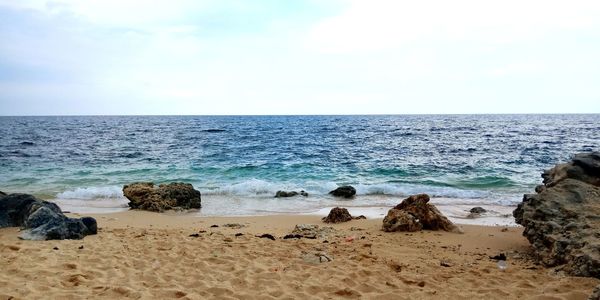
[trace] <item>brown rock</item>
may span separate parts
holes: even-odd
[[[201,208],[201,195],[199,191],[195,190],[191,184],[181,183],[176,183],[162,184],[157,187],[152,183],[148,182],[141,182],[123,186],[123,192],[125,197],[130,201],[129,206],[133,209],[139,209],[158,212],[176,208],[185,209],[197,209]]]
[[[411,232],[415,231],[419,231],[423,229],[423,225],[419,221],[419,220],[409,213],[402,210],[395,209],[391,209],[386,216],[383,221],[382,230],[387,232],[402,231],[407,231]]]
[[[338,223],[345,222],[349,221],[353,219],[352,217],[346,208],[334,207],[336,208],[331,209],[330,214],[329,212],[328,216],[323,218],[322,221],[326,223]]]
[[[421,223],[423,229],[434,230],[440,230],[456,232],[461,231],[449,220],[433,205],[428,203],[430,199],[427,194],[419,194],[417,195],[413,195],[405,199],[399,204],[394,209],[403,211],[411,215]]]

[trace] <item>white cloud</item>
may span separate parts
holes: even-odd
[[[391,50],[413,42],[448,40],[453,41],[470,40],[489,43],[505,43],[532,38],[558,30],[588,28],[599,25],[600,1],[590,0],[561,1],[553,0],[513,0],[497,1],[463,0],[450,1],[440,0],[409,1],[381,0],[366,1],[356,0],[341,14],[327,19],[314,26],[307,39],[307,46],[314,50],[333,53],[340,53]]]

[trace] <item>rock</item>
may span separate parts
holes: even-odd
[[[240,229],[244,227],[245,227],[245,225],[237,223],[226,223],[228,224],[224,224],[221,226],[230,228],[235,229]]]
[[[340,223],[349,221],[353,219],[352,217],[346,208],[334,207],[330,212],[327,217],[322,218],[322,221],[326,223]]]
[[[417,231],[422,229],[435,230],[441,230],[455,232],[460,232],[460,229],[449,220],[433,205],[428,203],[430,199],[428,195],[424,194],[413,195],[405,199],[399,204],[389,211],[383,222],[383,231]]]
[[[324,227],[320,228],[318,225],[310,224],[297,224],[291,234],[296,236],[299,235],[304,238],[312,239],[321,238],[326,238],[335,232],[335,229],[332,227]]]
[[[474,207],[472,208],[471,208],[469,212],[471,213],[480,214],[485,213],[488,211],[481,207]]]
[[[283,191],[279,190],[281,191],[277,191],[275,196],[276,198],[285,197],[291,197],[299,195],[304,196],[308,196],[308,193],[303,190],[299,191],[301,192],[291,191]]]
[[[331,191],[328,193],[336,197],[353,198],[356,193],[356,191],[354,187],[350,186],[341,186],[332,191]]]
[[[263,235],[258,235],[255,237],[262,238],[266,238],[271,240],[275,240],[276,239],[273,235],[269,234],[261,234]]]
[[[412,215],[407,212],[400,210],[395,209],[391,209],[383,220],[382,230],[387,232],[404,231],[413,232],[422,230],[423,227],[419,220]]]
[[[0,192],[0,198],[7,195],[7,194],[1,191]]]
[[[592,292],[588,298],[588,300],[600,300],[600,285],[597,285]]]
[[[500,253],[500,254],[493,256],[488,257],[493,260],[501,260],[506,261],[507,259],[506,255],[504,253]]]
[[[156,188],[153,183],[147,182],[139,182],[123,186],[123,194],[129,201],[130,208],[159,212],[172,209],[197,209],[201,208],[201,193],[193,188],[192,184],[180,183],[161,184]]]
[[[78,219],[65,216],[56,204],[38,199],[31,195],[25,194],[11,194],[0,197],[0,228],[7,227],[21,227],[23,230],[19,238],[31,240],[51,240],[74,239],[81,239],[87,235],[97,234],[97,224],[95,219],[90,217],[86,217]]]
[[[561,269],[570,275],[595,277],[600,279],[600,222],[600,152],[584,153],[575,155],[571,162],[560,164],[542,174],[544,187],[536,189],[537,194],[525,194],[523,200],[513,212],[516,222],[524,226],[523,234],[536,250],[538,260],[547,267],[561,266]]]

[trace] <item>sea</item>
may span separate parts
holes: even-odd
[[[347,207],[354,214],[364,214],[370,217],[382,217],[389,208],[411,194],[426,193],[432,197],[431,202],[460,223],[512,224],[511,212],[522,199],[524,193],[531,193],[541,181],[540,173],[558,163],[567,161],[574,153],[600,150],[600,114],[571,114],[567,115],[410,115],[294,116],[70,116],[0,117],[0,191],[11,193],[28,193],[59,204],[64,210],[76,213],[101,213],[127,210],[127,201],[122,194],[123,185],[138,181],[190,183],[202,193],[202,210],[190,213],[202,216],[297,214],[325,214],[333,206]],[[354,199],[335,199],[327,193],[340,185],[353,185],[358,192]],[[474,220],[467,218],[469,207],[481,206],[490,210],[486,218]],[[305,190],[309,197],[274,198],[278,190]]]

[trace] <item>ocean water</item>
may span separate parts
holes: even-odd
[[[365,209],[394,205],[407,195],[428,192],[436,204],[457,207],[479,205],[509,208],[517,203],[540,182],[540,173],[558,162],[567,161],[575,152],[600,150],[600,115],[401,115],[379,116],[130,116],[0,117],[0,190],[7,192],[25,192],[53,201],[71,211],[100,212],[123,210],[126,204],[121,191],[122,185],[137,181],[169,182],[180,181],[193,184],[203,194],[203,207],[199,215],[240,215],[318,212],[335,205]],[[344,183],[357,187],[358,195],[354,200],[333,199],[327,192]],[[306,190],[311,196],[280,199],[273,198],[276,190]]]

